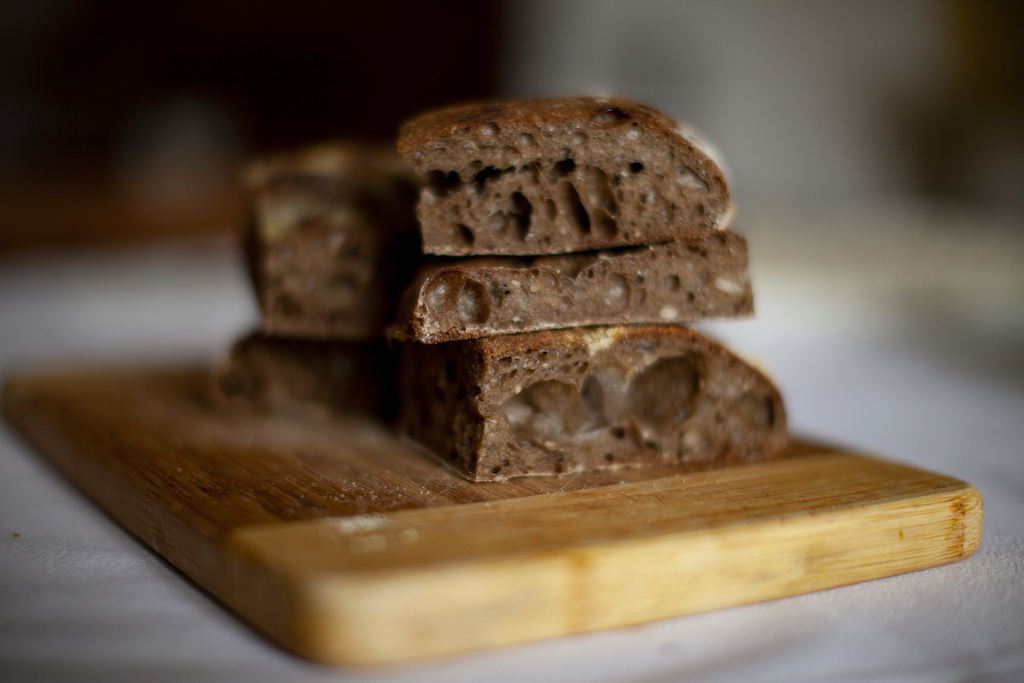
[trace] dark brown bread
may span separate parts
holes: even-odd
[[[228,409],[272,413],[328,416],[337,413],[363,413],[393,419],[397,403],[392,353],[382,341],[367,343],[351,343],[290,339],[254,333],[236,342],[214,375],[213,391],[216,402]]]
[[[403,296],[398,319],[390,334],[396,339],[433,343],[495,335],[571,327],[628,323],[676,323],[752,315],[753,309],[745,240],[727,230],[704,237],[640,247],[530,258],[494,257],[439,259],[425,266]]]
[[[262,329],[269,334],[361,341],[379,336],[392,315],[402,286],[407,282],[420,256],[414,209],[417,188],[412,172],[394,151],[336,143],[253,164],[244,175],[254,214],[245,240],[252,273],[263,314]]]
[[[480,481],[654,464],[751,461],[771,457],[787,443],[785,411],[779,393],[767,378],[720,345],[692,331],[669,324],[566,329],[430,345],[404,344],[399,381],[403,399],[400,420],[403,429],[471,480]]]
[[[707,234],[727,227],[732,211],[726,180],[709,147],[688,130],[657,111],[617,98],[565,98],[539,101],[465,105],[427,113],[406,123],[400,131],[398,150],[416,171],[428,178],[417,208],[426,253],[445,255],[522,255],[563,253],[653,243]]]

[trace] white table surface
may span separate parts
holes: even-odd
[[[794,430],[971,481],[984,496],[985,520],[982,547],[973,557],[954,565],[822,592],[704,614],[417,664],[379,669],[332,669],[298,660],[258,636],[93,506],[5,425],[0,426],[0,680],[146,681],[692,681],[1024,681],[1024,230],[1013,217],[981,217],[969,212],[902,202],[747,211],[736,225],[750,240],[757,319],[705,327],[737,350],[761,359],[781,386]],[[235,246],[221,241],[70,254],[0,258],[0,373],[19,368],[212,360],[255,321],[255,309]]]

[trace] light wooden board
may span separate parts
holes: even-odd
[[[8,420],[82,490],[119,522],[270,638],[298,654],[327,663],[367,664],[427,657],[630,624],[803,593],[941,565],[968,557],[980,544],[983,502],[975,487],[950,478],[869,457],[799,442],[775,462],[729,469],[621,471],[483,484],[465,482],[374,422],[353,418],[319,420],[223,413],[205,399],[207,376],[202,370],[165,372],[60,374],[16,377],[5,386],[4,407]]]

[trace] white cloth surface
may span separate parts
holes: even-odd
[[[244,625],[85,499],[4,424],[0,429],[0,680],[147,681],[690,681],[1024,681],[1024,232],[997,220],[903,203],[875,204],[865,208],[821,207],[815,210],[749,212],[738,225],[749,240],[758,316],[752,321],[711,323],[703,328],[766,365],[784,393],[793,430],[961,478],[977,486],[984,497],[985,519],[981,550],[961,563],[872,582],[704,614],[410,665],[372,669],[332,669],[302,661],[278,649]],[[239,255],[228,242],[212,242],[0,260],[0,372],[19,368],[213,360],[257,318]]]

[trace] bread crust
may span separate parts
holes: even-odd
[[[691,131],[653,109],[617,98],[580,97],[518,102],[462,105],[424,114],[402,125],[398,143],[399,152],[426,180],[417,209],[426,253],[445,255],[522,255],[571,252],[666,241],[707,234],[727,227],[733,213],[727,181],[714,152]]]

